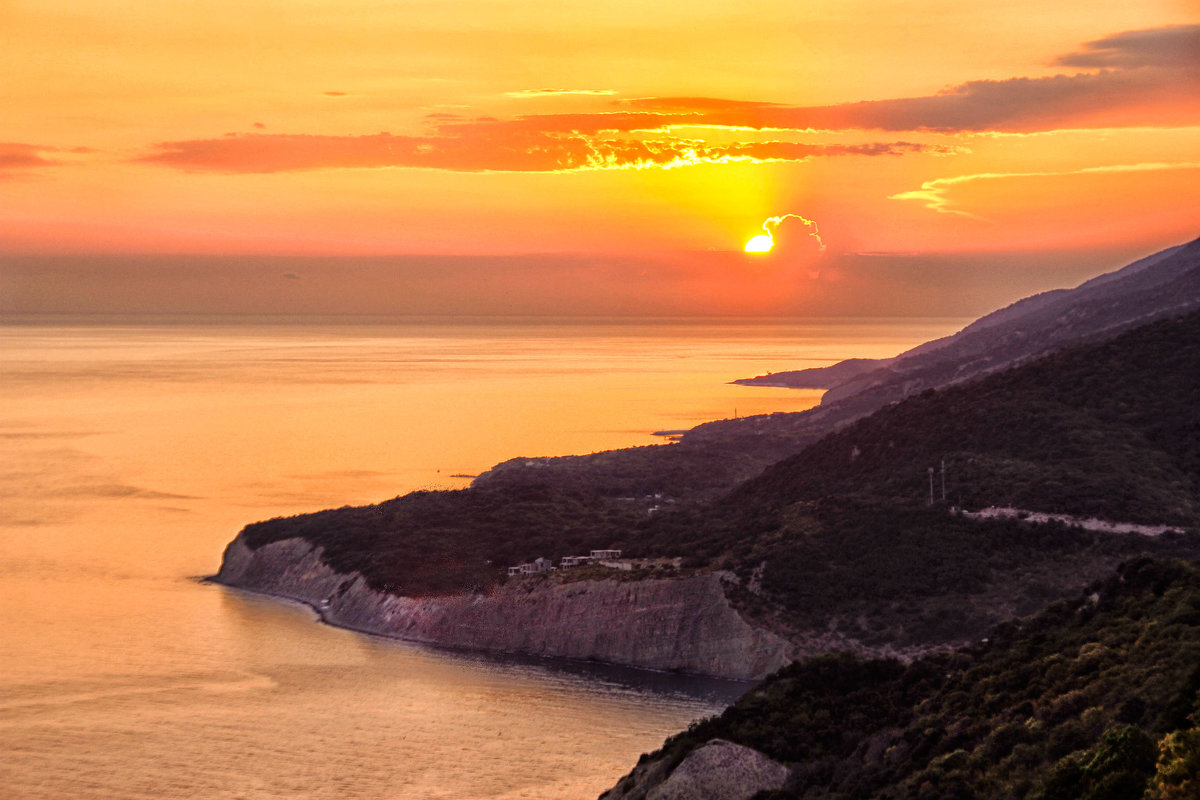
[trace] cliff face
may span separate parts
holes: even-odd
[[[633,581],[587,580],[562,584],[539,578],[512,580],[487,592],[433,597],[402,597],[372,590],[360,575],[336,573],[321,560],[321,551],[300,539],[283,540],[252,550],[237,538],[227,548],[215,582],[306,602],[317,608],[325,621],[339,626],[414,641],[456,647],[579,659],[737,679],[759,679],[790,661],[791,647],[784,639],[747,623],[728,602],[720,575],[709,573],[682,578]]]

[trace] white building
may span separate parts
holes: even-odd
[[[533,561],[514,566],[508,568],[508,575],[529,574],[537,574],[551,571],[554,568],[552,562],[548,559],[540,557]]]
[[[607,550],[592,550],[589,557],[593,560],[606,560],[619,559],[621,556],[622,550],[611,549]]]

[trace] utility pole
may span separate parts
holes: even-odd
[[[935,471],[933,467],[929,467],[928,469],[930,493],[929,494],[929,505],[932,506],[934,502],[934,473]]]
[[[945,460],[944,457],[941,461],[941,499],[944,504],[946,501],[946,471]]]

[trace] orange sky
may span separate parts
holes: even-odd
[[[0,311],[62,310],[65,295],[128,296],[128,280],[96,272],[90,285],[36,284],[37,254],[64,255],[102,271],[120,254],[186,254],[246,258],[252,256],[397,256],[378,273],[431,288],[412,256],[481,257],[428,291],[461,295],[463,310],[554,309],[556,292],[589,287],[573,313],[666,312],[813,313],[821,295],[853,308],[847,285],[868,307],[887,310],[869,273],[852,271],[863,259],[929,254],[943,288],[958,270],[988,270],[984,304],[1087,276],[1086,268],[1053,268],[1092,253],[1097,271],[1200,234],[1200,13],[1195,1],[861,0],[701,0],[670,4],[552,0],[217,0],[157,4],[136,0],[74,0],[66,4],[0,0],[4,75],[0,98]],[[767,217],[796,213],[816,222],[828,249],[817,252],[803,227],[783,221],[775,253],[754,257],[739,252]],[[337,311],[365,311],[373,280],[360,270]],[[1045,263],[1041,280],[1005,279],[1003,252],[1030,268]],[[528,254],[561,256],[549,273],[495,259]],[[914,277],[894,303],[914,314],[927,287]],[[517,297],[511,303],[483,302],[482,284]],[[166,289],[137,301],[174,309]]]

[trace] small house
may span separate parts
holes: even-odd
[[[540,557],[531,562],[524,563],[514,567],[509,567],[509,575],[524,574],[537,574],[551,571],[554,568],[552,562],[548,559]]]
[[[592,550],[589,557],[593,560],[607,560],[620,559],[622,551],[615,549],[610,549],[606,550]]]

